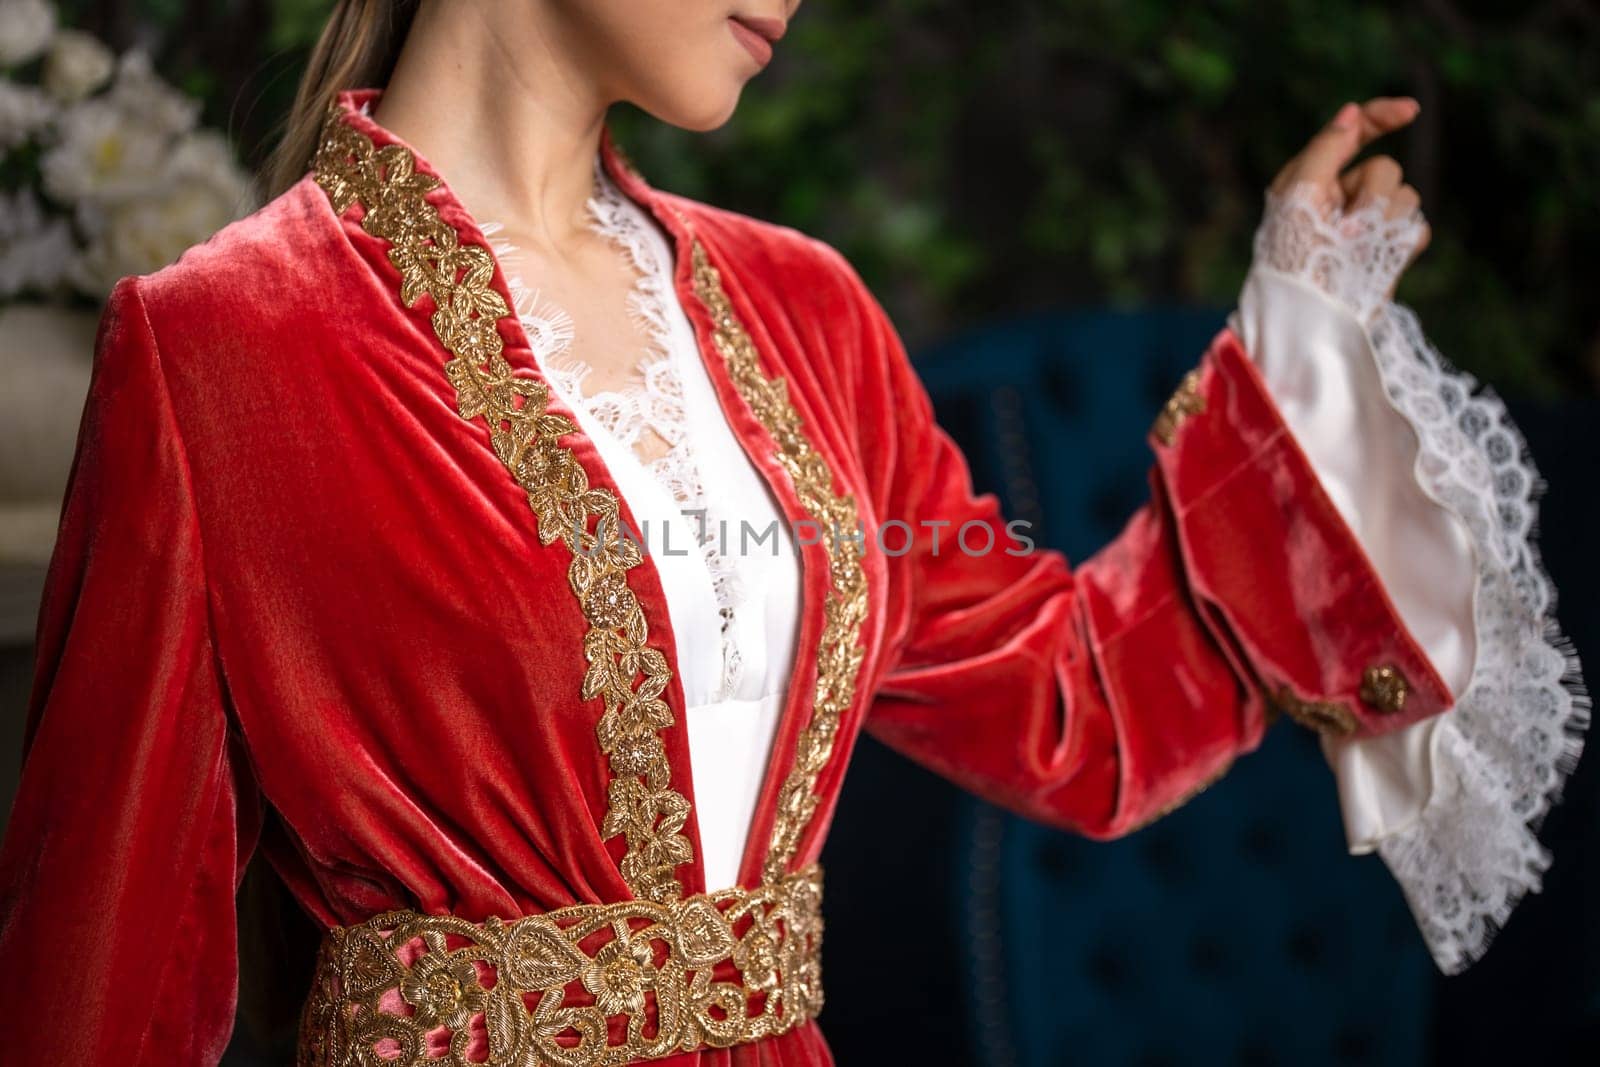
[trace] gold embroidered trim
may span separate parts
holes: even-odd
[[[1309,701],[1300,699],[1286,686],[1280,686],[1272,696],[1276,705],[1297,722],[1319,732],[1341,737],[1347,737],[1355,733],[1358,727],[1358,721],[1348,706],[1342,702],[1328,701]]]
[[[1205,411],[1205,400],[1200,391],[1200,373],[1197,368],[1185,374],[1176,390],[1169,398],[1155,420],[1153,432],[1162,444],[1170,445],[1174,439],[1177,429],[1192,415]]]
[[[709,1047],[727,1047],[783,1033],[818,1015],[823,1005],[820,963],[822,931],[820,866],[813,865],[774,884],[660,904],[648,900],[576,906],[511,920],[492,918],[480,923],[408,910],[388,911],[356,925],[332,928],[323,940],[310,996],[301,1011],[296,1067],[426,1067],[473,1062],[520,1067],[608,1067]],[[468,1045],[481,1032],[487,1055],[468,1058]]]
[[[627,847],[619,870],[635,896],[660,903],[683,895],[674,868],[693,859],[692,844],[682,832],[690,809],[689,800],[671,788],[669,764],[658,732],[674,724],[671,709],[661,697],[673,675],[665,654],[648,645],[648,624],[625,575],[643,559],[638,542],[620,532],[618,500],[607,488],[590,486],[584,468],[558,439],[578,430],[568,419],[547,412],[548,386],[536,378],[517,374],[505,358],[497,321],[511,310],[491,284],[496,263],[487,247],[464,243],[425,198],[440,182],[416,171],[413,154],[401,144],[375,149],[371,139],[347,124],[337,103],[328,112],[315,162],[315,178],[341,215],[357,202],[363,207],[362,229],[390,243],[388,258],[402,275],[401,300],[410,308],[426,295],[433,300],[432,328],[452,358],[445,365],[462,419],[484,418],[494,451],[526,493],[543,545],[560,539],[572,553],[568,581],[590,626],[582,641],[588,667],[580,690],[583,701],[601,697],[605,706],[595,731],[613,772],[601,837],[624,835]]]
[[[728,365],[735,386],[778,445],[777,459],[791,478],[805,510],[822,527],[831,576],[824,605],[824,625],[817,652],[817,671],[811,720],[798,738],[795,761],[779,793],[775,822],[762,872],[768,883],[780,879],[797,850],[801,836],[821,802],[815,791],[816,780],[831,755],[840,718],[852,701],[864,653],[857,639],[867,611],[867,584],[861,562],[862,541],[852,536],[858,532],[858,511],[852,494],[834,494],[832,472],[824,456],[811,445],[782,378],[769,378],[761,368],[757,349],[732,308],[717,270],[698,240],[692,246],[693,277],[697,295],[710,311],[714,344]]]
[[[1363,678],[1358,694],[1363,701],[1385,713],[1396,713],[1403,709],[1409,690],[1409,686],[1403,674],[1394,665],[1370,666],[1363,673]]]

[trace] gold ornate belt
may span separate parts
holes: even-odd
[[[772,884],[661,903],[642,900],[570,907],[511,920],[492,918],[480,923],[408,910],[387,911],[358,924],[332,928],[323,940],[312,990],[300,1019],[297,1067],[410,1067],[475,1061],[519,1067],[607,1067],[709,1047],[728,1047],[785,1032],[816,1016],[823,1004],[820,970],[822,868],[814,864]]]

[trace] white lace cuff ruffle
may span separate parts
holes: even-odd
[[[1421,215],[1388,219],[1382,201],[1347,212],[1329,209],[1314,186],[1269,196],[1235,326],[1327,490],[1372,560],[1399,612],[1457,698],[1451,711],[1386,737],[1323,741],[1337,779],[1351,851],[1378,851],[1398,881],[1437,964],[1445,973],[1457,973],[1482,954],[1523,893],[1536,890],[1551,858],[1534,833],[1580,753],[1590,711],[1576,658],[1554,619],[1554,588],[1540,565],[1535,543],[1535,500],[1542,487],[1523,440],[1498,396],[1446,362],[1426,339],[1414,314],[1390,300],[1393,285],[1420,242]]]

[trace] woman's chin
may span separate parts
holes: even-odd
[[[643,108],[662,121],[674,126],[693,132],[708,132],[719,128],[727,123],[736,110],[739,97],[737,91],[729,98],[718,102],[713,106],[656,110],[647,107]]]

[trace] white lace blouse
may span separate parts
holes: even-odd
[[[687,734],[707,888],[734,886],[791,670],[798,634],[801,576],[797,546],[770,490],[728,425],[702,362],[695,335],[673,289],[673,248],[655,220],[616,186],[596,156],[594,193],[587,204],[591,227],[611,240],[637,271],[628,311],[644,338],[632,381],[621,390],[587,392],[584,385],[589,367],[572,356],[573,324],[566,312],[548,302],[523,278],[519,252],[501,236],[502,225],[485,221],[481,229],[505,270],[514,305],[542,371],[599,450],[639,528],[635,531],[657,566],[678,647],[677,673],[685,693]],[[670,446],[660,458],[643,459],[637,449],[649,430]]]
[[[1442,362],[1424,339],[1414,317],[1387,297],[1421,234],[1420,216],[1388,221],[1381,203],[1346,214],[1324,211],[1308,185],[1269,199],[1252,267],[1232,321],[1331,498],[1364,547],[1398,609],[1457,699],[1452,711],[1386,737],[1325,741],[1352,852],[1378,851],[1397,876],[1440,968],[1453,972],[1477,957],[1522,892],[1536,888],[1548,858],[1532,832],[1577,754],[1585,713],[1573,661],[1552,621],[1550,588],[1529,540],[1536,477],[1500,401]],[[707,887],[734,885],[795,650],[800,584],[797,551],[770,492],[727,424],[673,286],[673,248],[652,217],[615,185],[597,158],[588,219],[637,270],[629,309],[644,338],[633,383],[617,391],[586,392],[586,366],[572,356],[573,323],[539,296],[497,223],[484,224],[540,367],[602,454],[660,571],[676,636]],[[635,449],[648,429],[671,447],[659,459],[643,460]]]

